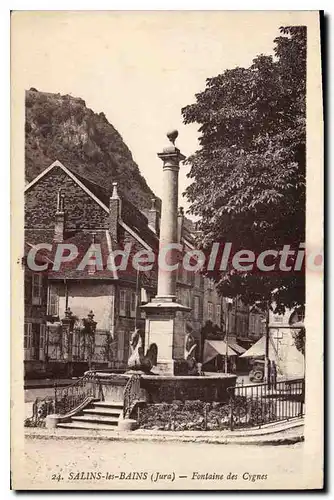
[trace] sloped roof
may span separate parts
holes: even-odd
[[[129,201],[123,193],[119,192],[122,204],[122,211],[120,223],[120,240],[125,236],[125,231],[131,234],[144,248],[158,252],[159,246],[159,237],[149,228],[147,217]],[[92,243],[92,231],[79,230],[77,233],[65,239],[64,243],[73,243],[79,247],[79,255],[77,259],[67,263],[63,263],[60,271],[50,273],[50,278],[61,279],[105,278],[107,279],[114,278],[111,271],[106,270],[93,273],[84,270],[79,272],[76,268],[79,262]],[[73,171],[56,160],[32,181],[26,186],[25,191],[29,189],[52,169],[58,167],[68,175],[107,212],[109,211],[109,201],[112,194],[109,190],[84,176]],[[53,229],[32,230],[25,230],[25,239],[35,245],[42,242],[52,244],[54,253],[55,246],[53,242],[54,233]],[[110,251],[122,248],[120,243],[107,241],[110,236],[107,230],[96,230],[96,242],[101,244],[103,258],[107,259]],[[183,239],[192,242],[193,240],[191,232],[192,222],[185,217],[183,227]],[[158,271],[154,269],[148,273],[141,273],[145,280],[155,286]],[[122,272],[125,279],[134,280],[134,269],[128,269]]]
[[[206,340],[205,341],[204,345],[203,358],[203,364],[207,363],[213,359],[218,355],[226,356],[226,344],[224,341]],[[235,351],[229,347],[228,348],[227,352],[228,356],[235,356],[237,355]]]
[[[121,216],[124,223],[128,226],[152,248],[154,248],[157,244],[157,236],[148,226],[148,219],[141,211],[134,206],[118,188],[119,193],[122,203],[122,212]],[[81,183],[85,185],[87,189],[93,193],[95,197],[99,199],[106,207],[109,207],[109,202],[112,192],[83,176],[73,172],[69,169],[72,173],[72,174],[78,178]]]

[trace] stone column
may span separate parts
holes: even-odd
[[[171,266],[177,263],[177,249],[169,249],[169,244],[178,244],[178,187],[179,163],[186,158],[175,145],[175,141],[179,133],[175,130],[167,134],[167,136],[171,142],[171,145],[163,149],[163,153],[158,153],[158,157],[163,161],[163,185],[162,210],[160,232],[160,251],[167,252],[164,260]],[[177,271],[169,271],[160,265],[158,277],[158,290],[157,297],[166,301],[176,301],[176,281]]]
[[[165,266],[159,265],[158,278],[158,289],[157,296],[150,302],[143,307],[146,314],[145,349],[156,343],[158,351],[157,364],[154,371],[162,375],[175,375],[178,363],[184,361],[185,329],[184,322],[176,321],[176,314],[182,311],[187,313],[190,309],[176,302],[176,284],[177,270],[167,270]],[[160,240],[159,261],[165,262],[169,265],[177,264],[178,254],[176,249],[171,251],[169,245],[179,243],[178,232],[178,183],[179,163],[185,158],[175,146],[175,140],[179,134],[176,130],[167,134],[171,144],[157,155],[163,162],[163,184],[162,213],[160,229]],[[164,251],[166,256],[161,258]]]

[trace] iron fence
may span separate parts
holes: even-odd
[[[55,395],[54,399],[55,403],[55,413],[62,415],[68,413],[73,410],[90,397],[98,400],[101,396],[101,384],[99,379],[93,371],[87,373],[82,377],[69,386],[61,387],[55,386]]]
[[[266,383],[250,385],[241,385],[229,388],[230,398],[230,429],[245,427],[251,427],[260,426],[270,423],[288,420],[294,418],[304,416],[305,388],[305,379],[296,379],[270,383]]]
[[[32,416],[25,419],[24,424],[27,427],[43,427],[45,424],[45,419],[47,415],[55,413],[55,400],[51,397],[48,396],[44,398],[36,398],[32,406]]]
[[[140,378],[141,378],[139,374],[134,374],[130,376],[130,377],[126,385],[124,390],[123,413],[123,418],[130,418],[132,411],[135,407],[136,403],[140,401]]]

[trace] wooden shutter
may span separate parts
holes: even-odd
[[[42,274],[40,273],[34,273],[32,276],[32,304],[35,305],[41,305],[42,289]]]
[[[32,323],[25,323],[24,328],[24,359],[26,360],[30,360],[31,358],[32,338]]]
[[[45,324],[41,324],[40,327],[40,336],[39,349],[40,347],[39,359],[44,361],[45,357],[46,345],[45,347],[46,337],[46,326]]]
[[[48,307],[48,314],[52,316],[59,316],[59,293],[58,288],[56,285],[52,284],[49,286]]]
[[[123,332],[122,330],[118,332],[117,352],[117,358],[119,361],[123,361],[124,357],[124,330]]]

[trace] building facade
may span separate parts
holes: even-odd
[[[29,184],[25,190],[25,240],[33,247],[42,244],[49,249],[43,251],[48,257],[47,276],[43,274],[43,308],[40,312],[43,323],[39,342],[45,344],[45,357],[52,373],[64,373],[71,362],[71,374],[82,373],[88,366],[88,357],[92,366],[103,368],[125,369],[128,357],[130,336],[135,327],[145,331],[145,316],[140,307],[157,294],[157,270],[155,265],[151,271],[135,271],[131,263],[132,256],[139,251],[153,251],[157,256],[159,247],[159,212],[152,199],[152,207],[144,214],[129,203],[125,196],[119,192],[115,183],[112,194],[87,179],[74,173],[60,162],[56,161]],[[186,319],[191,325],[195,337],[199,338],[203,317],[203,277],[186,271],[180,267],[177,279],[177,294],[180,302],[192,308]],[[186,249],[193,248],[193,239],[182,210],[179,219],[179,240]],[[107,265],[109,256],[112,252],[122,258],[122,251],[130,247],[130,260],[121,271],[116,269],[119,262],[110,270]],[[89,344],[89,339],[82,324],[92,312],[96,324],[93,349]],[[59,243],[69,252],[78,248],[78,256],[56,266]],[[71,332],[69,342],[64,339],[64,320],[71,316]],[[28,361],[37,361],[35,351],[28,349],[25,354]],[[180,316],[179,327],[184,329],[185,319]],[[95,246],[101,248],[101,256],[94,252]],[[41,273],[31,273],[37,277],[27,279],[41,279]],[[30,325],[28,310],[26,310],[26,322]],[[79,265],[83,258],[87,266]]]
[[[150,271],[136,271],[131,264],[132,256],[138,252],[153,252],[157,257],[159,248],[160,213],[154,199],[150,209],[143,213],[131,204],[114,182],[112,193],[56,161],[25,187],[25,236],[26,248],[30,249],[42,244],[44,248],[35,252],[45,269],[43,273],[27,269],[25,277],[25,327],[24,340],[26,365],[36,366],[42,362],[45,372],[52,374],[66,374],[79,375],[90,367],[119,369],[124,371],[128,359],[130,335],[135,328],[145,331],[145,316],[140,307],[157,294],[157,268],[155,263]],[[200,359],[203,342],[201,334],[204,325],[209,321],[222,332],[226,332],[227,316],[230,334],[245,339],[249,330],[248,311],[239,300],[228,311],[226,300],[219,296],[213,282],[199,273],[188,271],[180,265],[177,276],[177,301],[191,309],[189,313],[177,313],[177,328],[184,330],[187,324],[198,344],[198,355]],[[195,249],[192,224],[180,209],[178,220],[178,239],[185,251]],[[95,324],[93,341],[84,326],[90,318]],[[112,253],[119,259],[111,266],[109,260]],[[119,270],[125,252],[129,259]],[[69,335],[65,335],[66,325],[70,325]]]

